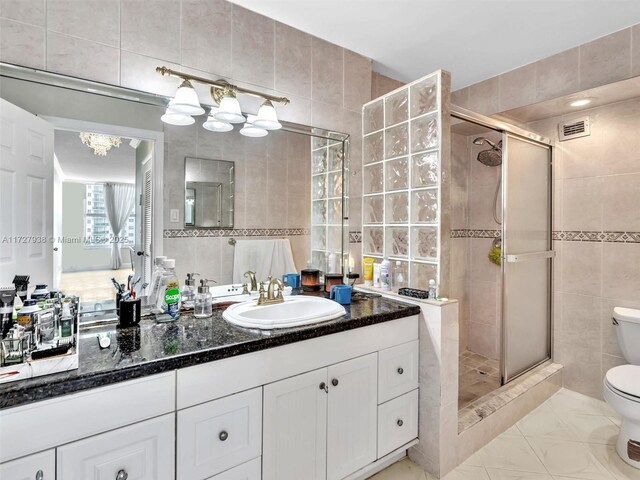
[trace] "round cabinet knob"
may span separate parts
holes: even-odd
[[[333,386],[337,386],[339,383],[338,379],[333,378],[331,382]]]
[[[326,383],[325,382],[321,382],[319,386],[319,389],[322,390],[326,391],[327,389]]]
[[[126,480],[128,479],[128,475],[125,470],[122,469],[118,471],[116,478],[116,480]]]
[[[402,419],[398,419],[397,422],[396,422],[399,427],[402,427],[403,425],[403,421]]]
[[[36,473],[35,480],[43,480],[44,478],[44,474],[42,470],[38,470]]]
[[[219,439],[222,441],[224,441],[228,439],[228,433],[225,431],[221,431],[219,435]]]
[[[54,247],[53,250],[54,251],[56,252],[60,249],[58,247]]]
[[[403,368],[401,367],[397,369],[398,374],[402,375],[404,372]]]

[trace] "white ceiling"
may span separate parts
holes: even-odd
[[[129,145],[130,139],[123,137],[120,147],[113,147],[108,151],[106,157],[94,155],[93,150],[82,144],[78,132],[56,130],[54,140],[54,151],[64,175],[64,181],[95,182],[135,183],[136,150]]]
[[[405,82],[411,81],[440,68],[451,71],[454,90],[494,76],[576,46],[640,22],[640,1],[635,0],[230,0],[235,3],[316,36],[374,59],[374,70]]]

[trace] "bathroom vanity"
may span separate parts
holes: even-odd
[[[383,298],[371,298],[348,306],[346,317],[311,326],[264,332],[236,327],[224,321],[219,310],[213,318],[201,320],[187,316],[168,326],[145,319],[140,327],[111,332],[112,348],[100,350],[96,338],[100,330],[81,329],[79,370],[0,386],[0,477],[13,479],[72,480],[77,479],[204,480],[278,480],[366,478],[404,455],[407,448],[417,442],[418,414],[418,307]]]

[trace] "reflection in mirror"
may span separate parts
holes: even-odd
[[[214,160],[186,157],[185,162],[185,196],[184,219],[185,227],[212,228],[233,228],[234,218],[234,162],[218,160]]]

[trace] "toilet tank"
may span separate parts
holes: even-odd
[[[615,307],[613,313],[614,323],[617,323],[616,328],[618,343],[623,355],[627,362],[633,365],[640,365],[640,310],[619,307]]]

